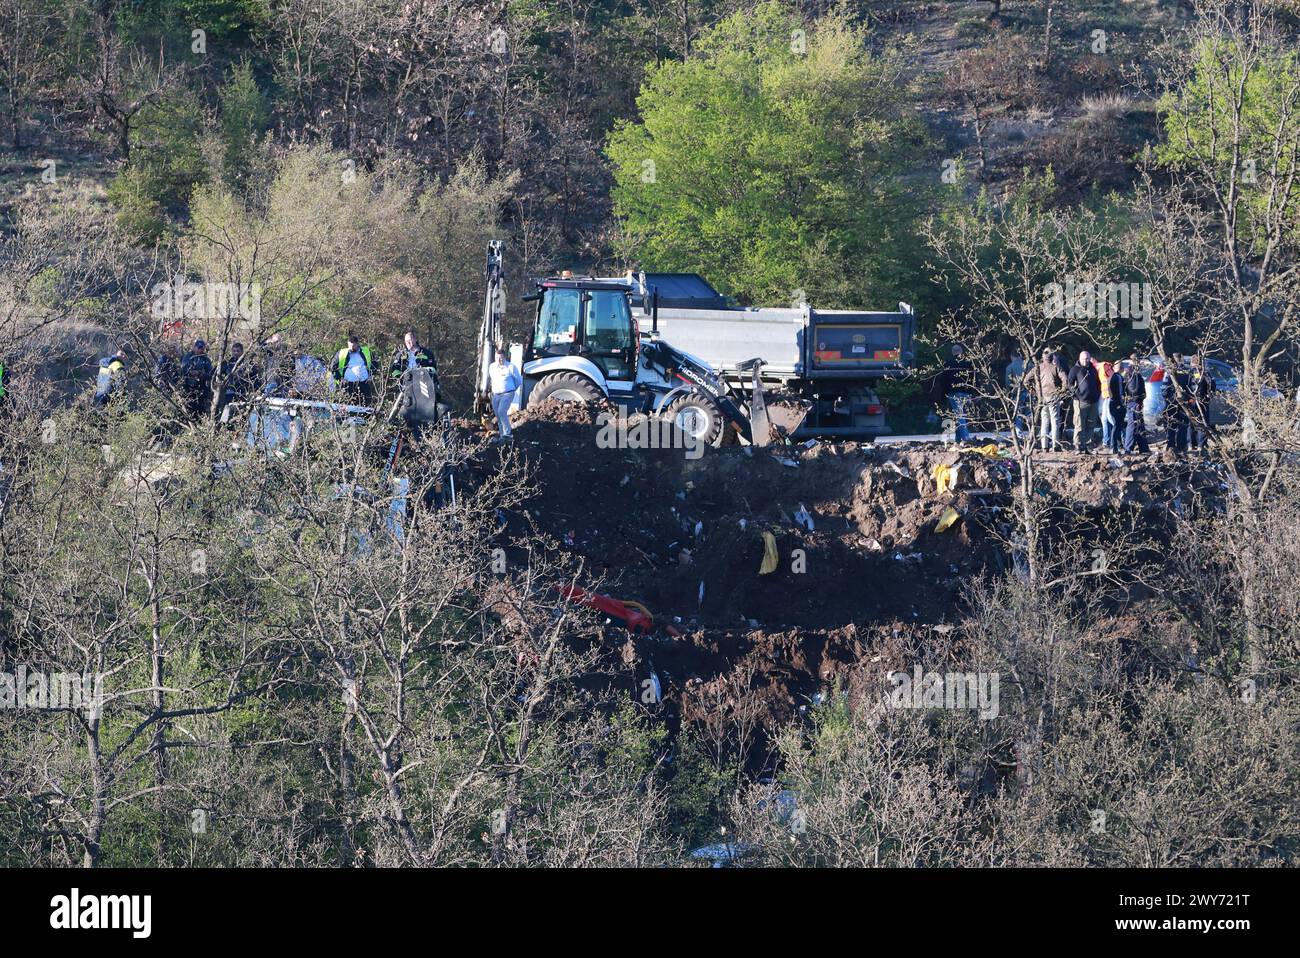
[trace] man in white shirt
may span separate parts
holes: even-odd
[[[489,366],[489,377],[492,407],[500,428],[501,439],[509,439],[512,435],[509,413],[515,394],[522,382],[522,378],[517,368],[509,360],[506,350],[499,346],[496,351],[496,361]]]
[[[334,374],[336,378],[342,385],[353,401],[368,402],[370,395],[370,382],[371,352],[369,346],[362,346],[354,334],[348,335],[346,346],[337,352]]]

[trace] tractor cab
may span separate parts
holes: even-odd
[[[600,369],[612,392],[633,390],[637,369],[638,327],[631,314],[628,288],[624,285],[578,277],[567,274],[539,281],[534,297],[538,304],[532,340],[526,347],[525,363],[564,357],[583,357]]]

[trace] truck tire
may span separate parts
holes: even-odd
[[[535,406],[550,398],[565,402],[594,403],[601,401],[604,397],[594,382],[581,374],[570,372],[561,372],[544,377],[532,390],[529,397],[528,406]]]
[[[669,404],[662,414],[662,418],[675,423],[684,433],[695,436],[698,440],[709,446],[718,446],[721,442],[726,425],[724,417],[716,405],[705,396],[697,393],[688,393],[679,397]]]

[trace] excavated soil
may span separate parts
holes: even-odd
[[[962,583],[989,568],[1007,568],[1007,550],[996,533],[1019,474],[1013,459],[926,443],[881,446],[819,442],[759,449],[740,446],[710,448],[692,460],[680,449],[602,449],[597,442],[599,408],[549,402],[516,416],[514,445],[531,469],[536,494],[507,521],[506,544],[529,537],[581,561],[585,586],[648,606],[656,618],[656,634],[634,637],[609,629],[626,663],[655,673],[684,720],[759,702],[764,724],[784,720],[834,686],[848,687],[864,663],[878,662],[881,672],[905,660],[896,651],[946,639],[960,613]],[[1220,493],[1223,478],[1202,462],[1163,463],[1152,457],[1124,464],[1112,457],[1061,453],[1040,460],[1040,494],[1053,496],[1084,513],[1126,506],[1162,515],[1196,493]],[[763,575],[764,532],[772,533],[779,557],[775,570]],[[935,467],[957,467],[956,488],[939,493]],[[960,516],[943,532],[937,527],[950,506]],[[491,454],[473,467],[492,470],[497,463]]]

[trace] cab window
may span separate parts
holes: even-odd
[[[540,316],[536,329],[534,348],[541,350],[560,345],[566,345],[574,342],[580,309],[580,291],[573,289],[549,289],[544,292]]]
[[[595,351],[619,351],[632,346],[632,325],[626,297],[621,291],[591,291],[587,301],[584,341],[587,347]]]

